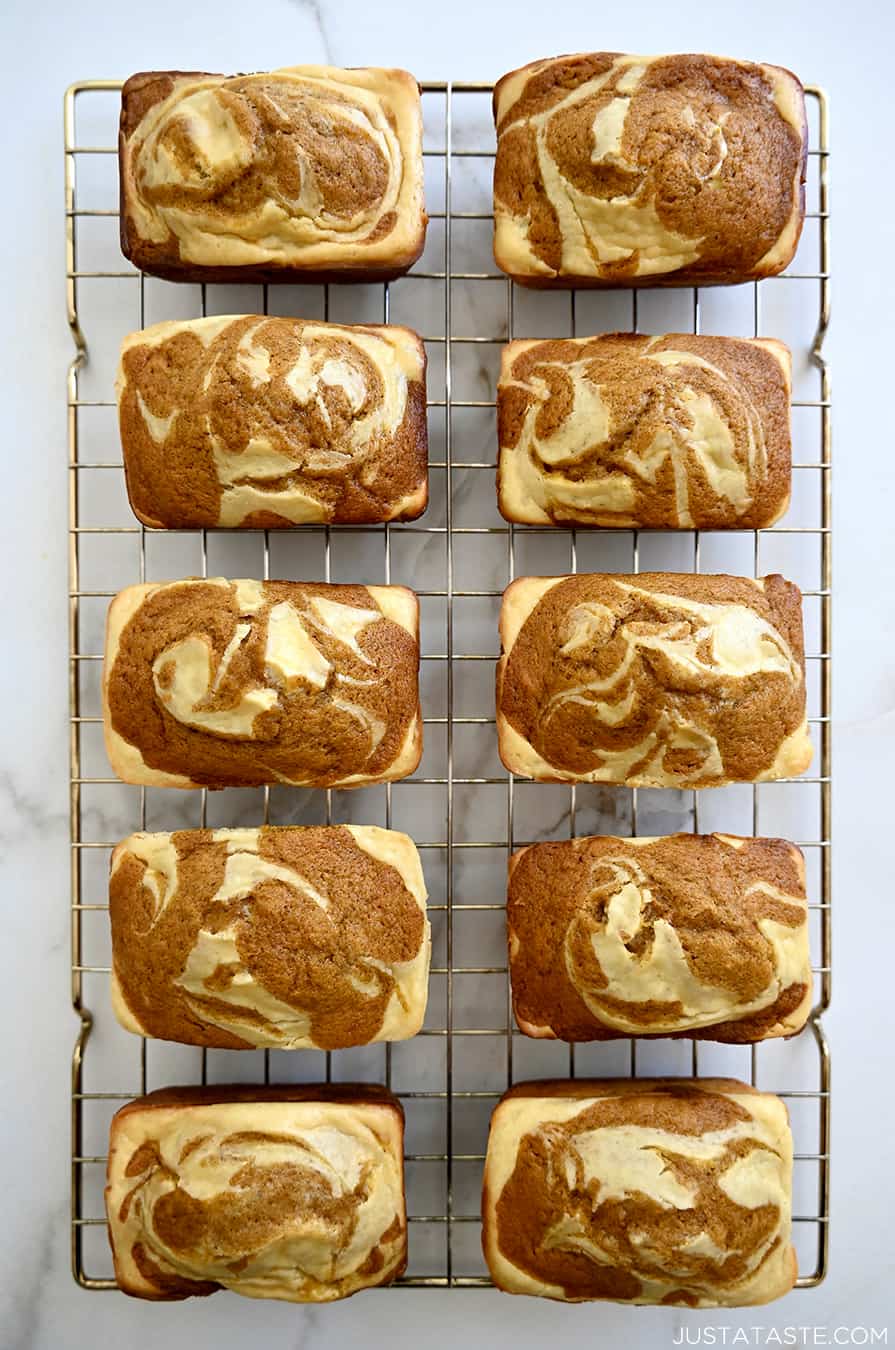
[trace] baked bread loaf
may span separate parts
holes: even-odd
[[[791,1238],[792,1140],[785,1106],[779,1099],[730,1079],[549,1081],[519,1084],[505,1095],[492,1115],[483,1186],[483,1249],[494,1283],[506,1292],[544,1296],[565,1301],[608,1299],[620,1302],[695,1307],[737,1307],[767,1303],[791,1290],[798,1270]]]
[[[349,787],[402,778],[414,771],[421,757],[422,738],[418,688],[418,602],[413,592],[399,586],[369,586],[211,578],[128,586],[113,599],[108,614],[103,685],[105,744],[114,771],[124,782],[171,787],[257,786],[274,783],[321,787]]]
[[[813,754],[807,729],[800,591],[777,574],[762,579],[649,572],[635,575],[588,575],[518,579],[505,590],[500,620],[502,651],[497,670],[497,718],[500,758],[511,773],[548,781],[601,781],[648,787],[692,788],[790,777],[806,770]]]
[[[676,334],[657,337],[620,333],[589,338],[514,341],[503,349],[497,395],[499,448],[498,501],[504,518],[524,524],[681,529],[757,528],[771,525],[785,513],[791,496],[790,352],[781,342]]]
[[[146,526],[166,528],[234,527],[271,528],[310,523],[373,523],[418,517],[427,505],[426,351],[419,336],[398,326],[351,327],[267,316],[227,316],[161,323],[125,338],[116,384],[125,473],[132,510]]]
[[[406,834],[369,825],[201,830],[131,835],[112,854],[109,898],[112,940],[112,1004],[120,1024],[136,1034],[194,1045],[231,1049],[258,1047],[331,1050],[412,1037],[421,1027],[426,1009],[430,942],[425,885],[418,852]]]
[[[514,1014],[525,1035],[576,1041],[606,1040],[622,1036],[684,1036],[723,1042],[747,1043],[798,1032],[811,1009],[812,987],[804,861],[798,848],[782,840],[680,834],[661,838],[593,837],[537,844],[515,853],[510,861],[507,925]]]
[[[121,247],[126,257],[141,270],[173,281],[262,281],[388,280],[408,270],[423,251],[426,226],[423,198],[422,123],[419,89],[413,77],[403,70],[349,69],[310,65],[232,77],[194,72],[145,72],[130,77],[123,87],[119,139]]]
[[[737,283],[780,273],[794,256],[802,226],[807,138],[803,89],[796,77],[780,67],[696,54],[649,57],[600,52],[540,60],[504,76],[494,88],[494,111],[498,137],[494,179],[495,259],[501,269],[521,284],[543,287]]]
[[[406,1264],[406,1223],[403,1174],[403,1113],[397,1098],[370,1083],[274,1087],[169,1088],[142,1097],[121,1108],[112,1119],[105,1197],[116,1279],[122,1292],[150,1300],[177,1300],[227,1289],[247,1296],[301,1302],[328,1302],[395,1279]]]

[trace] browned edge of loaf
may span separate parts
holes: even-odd
[[[132,1100],[118,1110],[113,1117],[113,1123],[121,1120],[129,1114],[155,1108],[181,1107],[185,1108],[228,1104],[280,1102],[293,1103],[315,1102],[350,1105],[380,1105],[394,1109],[403,1121],[404,1113],[400,1100],[386,1088],[376,1083],[339,1082],[335,1083],[281,1084],[277,1085],[228,1084],[177,1086],[158,1089]]]
[[[751,279],[740,276],[705,279],[695,282],[683,272],[651,275],[642,277],[626,277],[623,285],[618,281],[602,279],[595,277],[564,274],[552,277],[519,273],[505,268],[498,262],[498,267],[509,280],[525,289],[550,291],[563,290],[627,290],[648,288],[652,289],[699,288],[706,286],[733,286],[745,284]],[[788,267],[791,258],[783,265]],[[226,280],[225,276],[216,280]],[[203,277],[194,280],[210,279]]]
[[[595,53],[578,51],[560,53],[547,57],[537,58],[503,74],[494,84],[492,99],[492,112],[496,123],[498,99],[502,86],[510,79],[522,73],[533,71],[539,67],[559,62],[576,61]],[[741,58],[719,56],[715,53],[701,52],[665,52],[645,58],[651,60],[668,57],[684,58],[702,56],[712,56],[716,59],[741,64],[761,65],[781,71],[795,82],[804,93],[804,87],[800,78],[789,68],[773,62],[745,61]],[[603,51],[599,53],[614,60],[636,54],[631,52]]]
[[[180,261],[177,242],[155,244],[145,240],[130,225],[125,169],[127,141],[147,113],[171,94],[176,82],[182,79],[226,79],[235,77],[212,72],[167,70],[138,72],[129,77],[122,86],[118,144],[119,186],[119,233],[122,253],[138,270],[161,279],[176,282],[217,284],[235,281],[265,284],[294,281],[308,284],[385,283],[402,277],[418,260],[424,250],[428,217],[423,209],[418,245],[392,264],[374,267],[359,262],[347,263],[338,269],[316,270],[295,265],[242,264],[215,268]]]
[[[695,1078],[679,1075],[659,1078],[593,1078],[524,1080],[514,1084],[502,1095],[495,1111],[503,1103],[518,1097],[575,1099],[605,1096],[628,1096],[643,1093],[661,1092],[673,1095],[690,1089],[709,1093],[732,1092],[763,1096],[773,1095],[734,1078],[720,1077]]]

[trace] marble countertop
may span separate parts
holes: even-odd
[[[889,1308],[887,1228],[893,1192],[887,1121],[895,1106],[885,1003],[895,929],[886,868],[894,862],[886,765],[895,753],[894,562],[888,543],[895,514],[895,481],[884,392],[891,381],[883,324],[895,310],[895,283],[886,251],[895,199],[887,168],[889,81],[881,56],[895,36],[894,14],[871,0],[838,7],[760,0],[741,10],[697,0],[685,7],[644,0],[637,7],[589,13],[577,0],[556,0],[550,7],[457,0],[450,6],[367,5],[351,0],[258,0],[249,11],[198,0],[188,7],[168,0],[132,10],[87,0],[78,7],[37,0],[7,16],[8,207],[1,213],[9,319],[2,329],[3,365],[13,415],[5,458],[10,517],[2,535],[8,595],[2,705],[8,710],[0,778],[4,900],[0,928],[9,971],[3,983],[5,1096],[1,1125],[7,1219],[0,1232],[0,1343],[17,1349],[56,1350],[121,1342],[133,1347],[242,1346],[261,1333],[270,1345],[387,1344],[534,1346],[560,1336],[614,1344],[631,1333],[652,1350],[726,1326],[729,1344],[766,1344],[769,1329],[820,1328],[810,1345],[839,1327],[885,1327]],[[69,1275],[69,1062],[77,1024],[69,1002],[65,371],[72,352],[64,309],[61,92],[75,78],[120,77],[145,68],[254,69],[306,61],[407,66],[420,78],[490,79],[534,56],[596,47],[614,50],[709,50],[779,62],[828,89],[832,102],[835,291],[829,344],[835,390],[834,995],[826,1025],[834,1053],[831,1273],[820,1289],[796,1292],[773,1307],[720,1315],[606,1306],[568,1307],[481,1291],[373,1293],[320,1310],[219,1296],[158,1307],[78,1289]]]

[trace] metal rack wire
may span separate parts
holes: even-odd
[[[794,1218],[803,1287],[817,1285],[827,1273],[829,1227],[830,1058],[821,1020],[830,998],[830,379],[821,349],[829,318],[829,153],[826,97],[818,88],[807,89],[813,117],[807,232],[793,270],[745,290],[750,314],[740,329],[759,336],[764,296],[785,282],[795,283],[787,313],[810,323],[793,407],[809,418],[797,440],[795,479],[813,482],[793,520],[768,530],[727,533],[724,546],[749,549],[748,564],[726,568],[761,575],[769,543],[791,545],[790,562],[800,566],[799,547],[815,541],[814,583],[802,586],[813,615],[808,655],[810,719],[818,753],[809,775],[783,785],[799,802],[776,800],[769,816],[763,796],[777,784],[705,795],[522,784],[504,773],[492,753],[493,695],[476,675],[497,650],[470,650],[470,639],[495,632],[497,597],[516,571],[639,570],[647,553],[647,566],[699,570],[718,554],[718,536],[544,530],[506,526],[493,511],[493,378],[484,355],[515,335],[569,335],[642,324],[651,291],[535,296],[516,290],[484,257],[490,210],[484,193],[494,151],[486,84],[431,83],[423,86],[430,235],[427,253],[405,281],[378,287],[256,288],[258,295],[212,308],[211,288],[173,288],[200,313],[268,308],[361,322],[403,320],[404,287],[428,286],[428,328],[433,495],[429,516],[416,525],[246,533],[260,544],[254,565],[265,579],[290,559],[301,575],[414,584],[438,641],[422,653],[424,720],[432,749],[410,783],[352,794],[255,793],[226,799],[227,824],[378,817],[415,833],[426,864],[436,941],[429,1018],[411,1047],[373,1047],[369,1056],[243,1052],[237,1073],[264,1082],[292,1077],[376,1077],[396,1090],[409,1114],[407,1168],[412,1257],[402,1286],[471,1287],[489,1284],[478,1250],[478,1189],[490,1108],[514,1077],[729,1072],[783,1095],[793,1114],[797,1167],[803,1169]],[[514,1030],[502,936],[502,874],[508,854],[533,838],[588,832],[661,833],[676,827],[796,835],[808,861],[818,999],[807,1029],[792,1043],[733,1048],[695,1042],[624,1041],[592,1047],[526,1041]],[[207,570],[230,541],[209,530],[190,535],[197,566],[183,566],[180,533],[145,530],[114,502],[113,523],[96,523],[122,478],[114,427],[109,372],[88,383],[95,335],[126,307],[125,329],[146,326],[152,287],[170,304],[173,291],[127,267],[117,251],[116,206],[93,204],[94,167],[113,179],[117,80],[73,84],[64,97],[68,318],[77,351],[68,373],[72,1004],[80,1020],[71,1068],[71,1247],[74,1278],[86,1289],[115,1288],[104,1240],[101,1198],[107,1116],[125,1100],[165,1081],[224,1081],[236,1064],[230,1052],[181,1051],[116,1033],[106,991],[87,984],[108,974],[104,868],[117,836],[129,829],[205,826],[217,808],[206,792],[185,795],[198,802],[198,819],[184,820],[184,795],[123,788],[108,772],[94,743],[100,727],[98,619],[109,598],[127,582]],[[666,327],[699,332],[712,291],[665,292],[677,320]],[[457,423],[479,418],[480,457],[465,452],[475,433]],[[490,311],[493,330],[468,315],[477,304]],[[418,822],[444,815],[445,833]],[[478,371],[460,358],[481,352]],[[490,584],[470,587],[470,571]]]

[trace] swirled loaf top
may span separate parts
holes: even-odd
[[[792,1138],[784,1102],[732,1079],[668,1080],[551,1081],[520,1084],[505,1095],[492,1116],[483,1187],[483,1249],[495,1283],[506,1292],[544,1296],[565,1301],[608,1299],[621,1302],[710,1308],[758,1305],[786,1294],[795,1284],[798,1263],[791,1242]]]
[[[777,340],[674,334],[651,337],[619,332],[590,338],[514,341],[503,349],[497,396],[499,445],[498,492],[500,510],[507,519],[525,524],[660,528],[754,528],[772,525],[788,508],[791,474],[790,399],[790,352]]]
[[[421,755],[422,739],[418,689],[418,601],[413,592],[398,586],[362,586],[213,578],[135,585],[119,593],[110,606],[107,625],[103,688],[106,748],[114,771],[126,782],[175,787],[257,786],[272,783],[325,787],[348,787],[401,778],[414,771]]]
[[[807,729],[801,603],[799,588],[775,574],[761,579],[669,573],[639,573],[517,579],[505,591],[500,620],[502,652],[497,671],[497,717],[501,760],[512,773],[543,780],[613,782],[635,786],[692,788],[789,777],[804,772],[813,756]]]
[[[536,286],[733,283],[774,275],[785,268],[794,255],[802,226],[807,138],[803,89],[796,77],[780,67],[694,54],[650,57],[597,52],[538,61],[502,77],[494,91],[494,109],[498,140],[494,182],[495,256],[498,266],[519,282]]]
[[[137,517],[149,526],[173,528],[222,527],[269,528],[316,522],[373,523],[419,516],[427,503],[426,356],[421,338],[400,326],[353,327],[257,315],[213,317],[161,323],[124,339],[117,381],[119,420],[129,498]]]
[[[200,73],[152,72],[133,75],[123,87],[119,143],[122,250],[142,270],[175,280],[384,280],[406,271],[422,253],[427,223],[423,205],[422,120],[418,83],[406,71],[308,65],[230,77]]]
[[[530,1036],[600,1041],[619,1036],[689,1036],[716,1041],[745,1043],[798,1032],[810,1012],[812,985],[803,858],[797,847],[782,840],[681,834],[662,838],[593,837],[535,844],[512,855],[507,906],[507,922],[514,1011],[521,1029]]]
[[[230,1049],[253,1047],[336,1049],[412,1037],[421,1027],[426,1008],[430,941],[425,886],[418,851],[406,834],[371,826],[337,826],[202,830],[133,834],[114,849],[110,880],[110,912],[112,939],[112,1002],[118,1019],[130,1032],[183,1043]]]
[[[326,1303],[393,1280],[406,1263],[406,1222],[403,1176],[403,1112],[391,1093],[369,1084],[302,1087],[169,1088],[136,1100],[119,1110],[112,1119],[105,1198],[116,1278],[123,1293],[152,1300],[176,1300],[226,1289],[251,1297]]]

